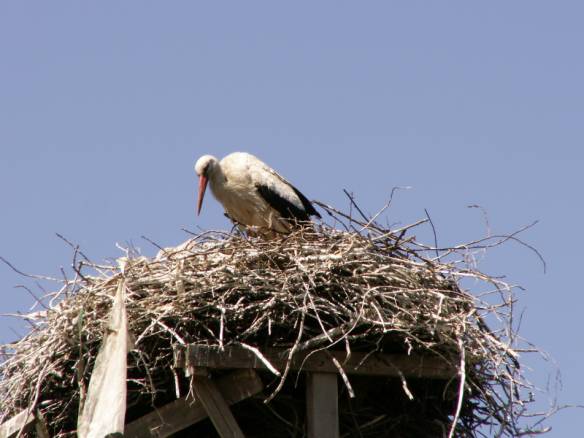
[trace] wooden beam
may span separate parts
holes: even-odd
[[[10,438],[14,436],[22,429],[25,431],[29,430],[35,421],[35,417],[34,412],[30,412],[26,410],[19,412],[19,413],[0,425],[0,438]]]
[[[395,377],[409,377],[433,379],[448,379],[457,375],[456,367],[437,356],[432,356],[397,354],[373,354],[357,352],[352,353],[348,361],[344,351],[328,351],[300,352],[295,355],[291,365],[291,369],[312,372],[337,373],[338,369],[332,361],[332,357],[336,358],[347,374]],[[186,347],[178,347],[175,351],[175,366],[179,368],[202,367],[225,369],[251,368],[267,370],[266,363],[252,352],[239,346],[225,347],[223,351],[216,347],[211,347],[191,344]],[[262,351],[265,360],[269,361],[272,366],[282,372],[286,365],[288,354],[288,349],[266,349]]]
[[[128,438],[158,437],[165,438],[204,419],[208,416],[203,406],[199,400],[195,401],[183,397],[156,410],[126,425],[124,436]],[[263,385],[256,372],[252,370],[238,370],[218,379],[216,386],[223,396],[227,404],[231,405],[254,395],[262,391]]]
[[[195,368],[192,380],[192,387],[198,399],[202,404],[218,433],[221,438],[245,438],[230,409],[228,404],[215,383],[210,377],[206,368]]]
[[[329,373],[307,373],[306,390],[307,420],[307,432],[308,438],[339,438],[339,423],[338,400],[337,374]]]

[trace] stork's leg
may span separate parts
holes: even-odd
[[[234,225],[231,231],[232,234],[236,230],[243,236],[250,238],[255,237],[263,237],[268,239],[272,239],[276,237],[283,236],[287,235],[287,233],[281,233],[269,228],[265,228],[256,226],[248,226],[243,224],[239,222],[233,218],[226,212],[224,212],[224,216],[230,220]]]
[[[224,216],[231,221],[233,225],[230,231],[230,234],[232,234],[237,230],[239,235],[240,233],[241,235],[241,229],[240,224],[236,221],[226,212],[224,212]]]
[[[229,215],[227,212],[224,212],[224,216],[230,220],[233,224],[233,226],[230,232],[233,233],[236,229],[240,235],[244,236],[249,235],[249,232],[248,227],[240,223]]]

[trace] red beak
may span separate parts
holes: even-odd
[[[197,215],[201,214],[200,213],[206,188],[208,182],[208,178],[206,176],[202,175],[201,175],[199,179],[198,197],[197,208]]]

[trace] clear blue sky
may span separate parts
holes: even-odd
[[[217,203],[208,196],[201,218],[194,215],[196,182],[192,165],[203,152],[221,156],[235,150],[251,151],[280,171],[310,197],[343,207],[347,205],[342,188],[353,191],[366,211],[373,212],[384,204],[393,186],[413,186],[410,191],[400,193],[386,220],[405,223],[422,217],[427,207],[436,225],[441,245],[453,244],[484,236],[481,213],[465,206],[478,203],[488,210],[493,232],[510,232],[537,219],[541,222],[523,237],[542,252],[549,265],[545,275],[535,255],[514,244],[492,251],[480,264],[488,273],[507,276],[528,289],[518,304],[525,309],[521,334],[553,356],[562,373],[563,387],[557,396],[560,403],[584,403],[582,324],[582,216],[584,145],[584,59],[582,55],[584,3],[577,1],[414,2],[401,2],[257,2],[137,2],[3,2],[0,6],[0,254],[27,272],[55,275],[70,263],[70,250],[54,235],[61,232],[97,260],[121,255],[115,244],[131,241],[149,255],[155,251],[139,237],[144,235],[167,247],[187,238],[180,228],[228,228]],[[0,312],[27,311],[33,300],[14,285],[27,283],[2,264],[0,268]],[[574,437],[581,434],[582,410],[561,411],[550,421],[553,437]],[[1,318],[0,342],[10,342],[27,329],[12,318]],[[525,361],[535,367],[529,376],[542,388],[555,369],[526,356]]]

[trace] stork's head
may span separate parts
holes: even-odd
[[[208,181],[212,174],[214,174],[215,170],[218,165],[218,160],[214,157],[210,155],[202,155],[197,161],[195,165],[195,171],[199,178],[198,200],[197,203],[197,215],[199,215],[201,210],[202,204]]]

